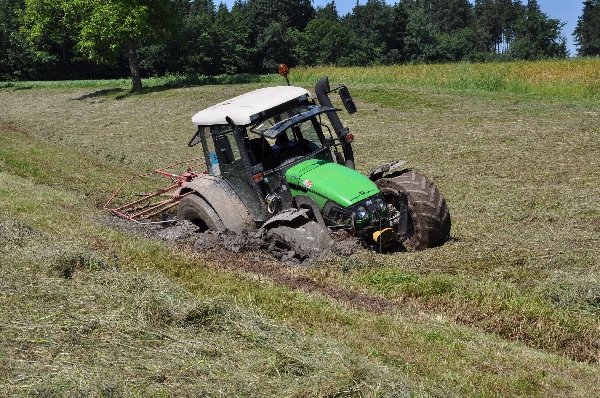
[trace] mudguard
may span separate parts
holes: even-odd
[[[181,190],[181,194],[194,191],[202,197],[211,207],[217,214],[226,228],[235,233],[240,234],[244,231],[252,231],[257,229],[254,221],[241,199],[229,184],[228,182],[221,178],[212,176],[205,175],[195,179],[185,185]]]
[[[370,180],[375,181],[381,178],[385,173],[389,173],[408,162],[404,160],[399,160],[391,162],[379,166],[371,172],[366,175]]]

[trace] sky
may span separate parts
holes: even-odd
[[[549,18],[558,19],[566,23],[562,31],[564,37],[565,35],[567,42],[567,46],[571,56],[576,56],[576,50],[572,34],[576,26],[578,18],[581,14],[583,9],[583,0],[538,0],[541,11],[548,15]],[[357,0],[334,0],[338,11],[341,16],[351,12],[353,7],[357,4]],[[332,0],[313,0],[313,5],[316,7],[325,5]],[[223,1],[230,9],[235,0],[215,0],[216,5]],[[396,0],[385,0],[388,4],[393,5],[398,1]],[[364,5],[367,0],[358,0],[359,4]],[[525,5],[527,0],[522,0]]]

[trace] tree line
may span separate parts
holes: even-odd
[[[210,75],[272,72],[278,64],[284,62],[291,66],[331,64],[342,66],[354,66],[471,61],[478,62],[497,60],[530,60],[567,57],[566,38],[561,31],[565,24],[544,14],[536,0],[474,0],[401,0],[393,6],[382,0],[369,0],[363,5],[357,4],[348,15],[339,15],[335,1],[315,9],[312,0],[237,0],[231,9],[212,0],[0,0],[0,80],[36,80],[109,78],[131,76],[134,89],[141,87],[141,77],[180,74]],[[585,0],[574,37],[579,46],[579,55],[598,55],[600,48],[600,0]]]

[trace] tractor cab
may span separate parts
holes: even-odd
[[[201,143],[210,175],[225,179],[239,195],[257,223],[264,222],[279,211],[296,207],[290,185],[286,179],[286,171],[297,164],[309,160],[315,160],[325,163],[343,162],[343,156],[339,153],[340,139],[336,139],[328,122],[331,114],[341,110],[330,106],[316,105],[306,90],[296,87],[285,86],[263,88],[223,102],[197,113],[192,120],[198,131],[190,142],[189,147]],[[319,212],[318,208],[312,203],[315,212]]]

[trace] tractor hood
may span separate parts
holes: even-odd
[[[374,195],[380,192],[375,183],[370,180],[365,176],[350,168],[335,163],[327,162],[322,160],[312,159],[303,162],[287,170],[285,175],[288,183],[292,185],[292,194],[309,194],[317,203],[322,210],[327,200],[331,200],[345,207],[347,207]]]

